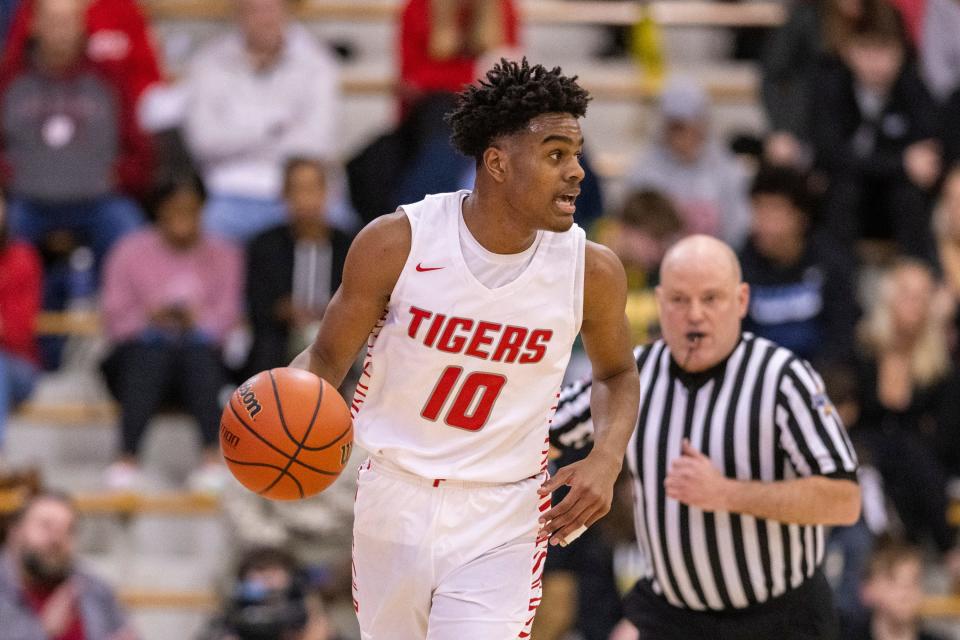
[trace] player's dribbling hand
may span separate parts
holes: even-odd
[[[546,496],[561,486],[567,485],[571,489],[562,501],[539,517],[540,535],[550,536],[550,545],[565,544],[569,537],[583,527],[589,527],[605,515],[610,509],[613,493],[613,488],[623,461],[595,450],[582,460],[559,469],[557,473],[539,489],[540,496]]]
[[[682,443],[681,456],[671,462],[664,484],[667,496],[682,503],[708,512],[726,510],[726,499],[729,480],[716,468],[708,457],[693,447],[685,438]]]

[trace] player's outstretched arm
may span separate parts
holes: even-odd
[[[365,227],[354,240],[347,255],[341,285],[327,306],[314,342],[293,360],[290,366],[307,369],[335,386],[339,386],[370,333],[385,311],[391,294],[409,254],[411,243],[411,228],[405,213],[395,213],[380,217]]]
[[[569,485],[572,489],[561,502],[541,517],[544,532],[551,535],[551,542],[557,544],[582,527],[591,525],[609,511],[615,481],[621,468],[627,445],[636,423],[639,405],[639,376],[630,341],[625,309],[627,288],[624,270],[619,260],[609,249],[594,243],[588,243],[586,249],[583,320],[581,334],[593,371],[591,405],[594,427],[594,447],[586,459],[563,468],[540,490],[545,494],[562,485]]]

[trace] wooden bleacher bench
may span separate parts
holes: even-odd
[[[651,2],[651,12],[655,21],[664,26],[771,27],[781,24],[785,16],[784,6],[776,2],[755,2],[727,3],[699,0],[664,0]],[[524,21],[540,24],[625,25],[635,24],[641,17],[640,3],[629,0],[598,2],[563,0],[526,0],[519,3]],[[395,20],[403,3],[399,0],[312,0],[301,4],[296,11],[297,17],[305,21],[334,20],[357,22],[379,22]],[[140,0],[153,20],[225,20],[231,15],[230,0]]]
[[[99,314],[94,311],[81,311],[51,312],[47,311],[39,315],[36,326],[37,333],[43,335],[61,335],[94,336],[100,334],[101,328]]]
[[[925,597],[921,609],[921,616],[926,619],[937,618],[960,618],[960,595],[938,595]]]
[[[19,406],[13,414],[17,420],[38,423],[44,423],[54,426],[66,426],[96,424],[115,421],[119,413],[118,405],[113,401],[99,400],[94,402],[65,402],[47,403],[32,401],[28,401]]]
[[[119,600],[127,607],[134,609],[167,609],[213,611],[217,606],[218,600],[214,592],[199,590],[157,590],[123,589],[118,592]],[[925,619],[960,618],[960,596],[944,595],[946,596],[928,596],[924,599],[920,615]]]
[[[199,590],[156,590],[134,589],[120,589],[117,594],[120,601],[123,605],[132,609],[167,609],[211,611],[217,607],[218,599],[213,591]]]
[[[197,516],[216,515],[220,513],[220,502],[216,496],[198,493],[174,492],[151,494],[96,492],[81,492],[72,495],[77,508],[83,516],[101,516],[110,515],[128,517],[138,515]],[[28,493],[18,489],[0,490],[0,515],[13,512],[27,499]]]

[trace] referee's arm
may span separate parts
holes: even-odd
[[[805,525],[848,525],[858,521],[860,510],[860,491],[855,476],[857,461],[846,432],[824,391],[821,379],[805,361],[794,359],[786,365],[778,387],[774,418],[781,449],[800,478],[770,482],[734,480],[721,475],[708,458],[685,443],[681,457],[672,463],[665,484],[668,496],[707,511],[728,511],[781,522]]]
[[[586,378],[563,385],[558,402],[558,407],[550,424],[549,435],[551,446],[560,451],[581,449],[591,444],[593,440],[593,424],[591,408],[592,378]],[[633,351],[634,359],[638,361],[644,347],[636,346]]]

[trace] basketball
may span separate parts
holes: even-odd
[[[264,497],[276,500],[295,500],[315,495],[333,483],[342,471],[350,456],[353,439],[352,421],[349,409],[335,388],[324,380],[305,370],[293,368],[275,368],[255,375],[237,388],[223,412],[220,425],[220,440],[223,456],[231,472],[244,487]]]

